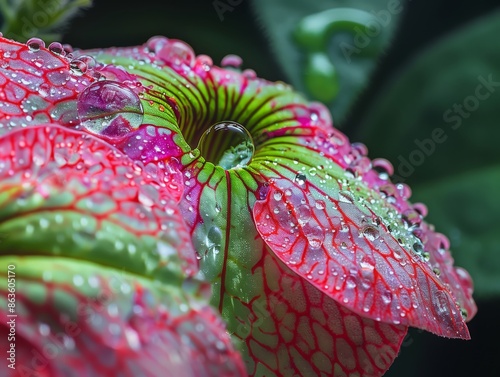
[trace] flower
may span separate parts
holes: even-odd
[[[157,202],[159,211],[171,212],[172,218],[151,220],[158,228],[165,224],[169,235],[164,247],[161,234],[153,237],[154,244],[137,245],[144,270],[140,273],[167,285],[204,278],[212,287],[210,304],[217,308],[245,361],[248,375],[357,375],[380,376],[388,369],[397,354],[410,325],[442,336],[469,339],[466,322],[476,314],[471,279],[465,270],[453,266],[448,240],[423,221],[427,211],[423,204],[411,204],[409,186],[391,183],[392,165],[383,159],[369,160],[365,145],[351,142],[334,127],[325,106],[310,102],[284,83],[272,83],[257,77],[254,71],[240,69],[240,61],[232,57],[223,60],[222,67],[215,66],[207,55],[197,55],[183,41],[154,36],[144,46],[66,52],[59,43],[44,49],[41,40],[29,40],[27,45],[1,40],[2,96],[0,135],[13,145],[22,132],[59,132],[70,139],[69,151],[80,138],[98,143],[151,178],[146,198],[132,196],[144,206]],[[87,240],[74,240],[83,261],[73,266],[90,262],[123,268],[128,273],[138,273],[129,252],[119,253],[119,260],[109,253],[83,253]],[[54,155],[54,162],[76,167],[88,147],[61,159]],[[130,212],[123,219],[130,229],[140,228],[141,216],[152,215],[144,212]],[[117,177],[103,175],[89,182],[93,185],[107,184],[109,196],[117,191],[111,184]],[[176,274],[154,272],[168,260],[178,257]],[[100,158],[96,158],[78,175],[84,186]],[[221,339],[227,357],[239,368],[229,345]],[[117,206],[116,199],[108,198],[96,207]],[[142,288],[133,286],[130,297],[142,294]],[[162,189],[167,190],[168,209],[162,199]],[[59,183],[60,197],[70,186]],[[56,235],[46,244],[57,249]],[[114,232],[119,243],[126,234]],[[35,165],[26,169],[34,178]],[[37,148],[30,143],[26,153]],[[70,229],[75,224],[62,220]],[[90,240],[100,242],[98,234]],[[51,122],[58,126],[41,127]],[[19,178],[18,187],[27,179]],[[151,254],[163,257],[150,259]]]

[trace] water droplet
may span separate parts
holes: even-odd
[[[40,50],[40,49],[45,47],[45,43],[42,39],[38,38],[30,38],[26,43],[30,51],[35,52]]]
[[[349,191],[345,191],[345,190],[339,192],[339,200],[340,202],[349,203],[354,203],[354,199],[353,194]]]
[[[411,197],[412,192],[410,187],[406,184],[402,183],[400,183],[396,185],[396,189],[397,189],[402,199],[407,200]]]
[[[243,76],[248,79],[256,79],[257,77],[257,76],[256,72],[252,69],[245,69],[242,73]]]
[[[155,48],[156,55],[163,61],[177,66],[186,65],[192,67],[195,61],[195,54],[193,50],[189,45],[182,41],[173,39],[169,39],[165,41],[164,40],[162,45],[159,44]]]
[[[66,53],[62,44],[58,42],[52,42],[48,47],[49,51],[57,55],[64,56],[65,56]]]
[[[50,326],[45,323],[40,323],[38,329],[39,327],[39,331],[42,336],[48,336],[50,333]]]
[[[320,248],[323,243],[325,237],[325,233],[323,229],[319,226],[310,226],[307,224],[303,227],[303,231],[307,239],[309,244],[312,249],[316,249]]]
[[[73,53],[73,47],[69,44],[63,44],[64,52],[65,50],[66,55]]]
[[[82,276],[78,275],[74,275],[73,278],[73,284],[78,287],[82,286],[84,284],[84,280]]]
[[[384,194],[386,197],[390,198],[394,198],[396,194],[396,190],[393,184],[387,184],[380,186],[380,192]]]
[[[438,310],[438,315],[443,316],[443,317],[447,315],[449,308],[448,304],[449,302],[447,298],[447,294],[445,292],[441,291],[437,291],[433,296],[433,302]]]
[[[50,93],[50,88],[49,84],[45,83],[43,83],[39,86],[38,90],[38,94],[39,93],[41,97],[47,97]]]
[[[273,195],[274,200],[279,201],[281,201],[283,194],[279,191],[275,191]]]
[[[215,226],[212,226],[209,230],[206,236],[205,241],[205,245],[207,249],[205,254],[211,254],[216,255],[220,252],[221,248],[222,240],[222,233],[219,227]]]
[[[394,174],[394,170],[393,166],[388,160],[384,159],[374,159],[372,162],[372,169],[376,171],[378,174],[380,179],[387,180],[387,179]]]
[[[392,293],[389,291],[384,291],[381,296],[384,304],[390,304],[392,301]]]
[[[307,179],[305,175],[300,173],[298,173],[295,177],[295,179],[294,179],[297,184],[301,186],[305,184]]]
[[[210,127],[201,137],[197,147],[200,151],[202,156],[208,161],[213,163],[226,169],[241,167],[248,165],[252,159],[255,149],[251,135],[243,126],[235,122],[229,121],[224,121],[216,124]],[[213,145],[219,145],[220,147],[214,149]]]
[[[427,206],[425,204],[421,203],[417,203],[413,204],[413,209],[419,213],[422,217],[426,217],[428,212]]]
[[[315,202],[315,206],[318,210],[322,210],[325,209],[326,206],[324,201],[320,200],[318,200]]]
[[[402,214],[402,218],[405,223],[410,227],[414,226],[418,226],[421,222],[422,219],[420,214],[416,211],[413,209],[407,209],[409,210],[405,210]]]
[[[131,89],[124,85],[117,82],[109,81],[100,81],[92,84],[81,93],[79,97],[77,106],[78,110],[78,114],[83,126],[90,132],[110,137],[122,137],[132,130],[137,128],[141,125],[144,112],[139,98]]]
[[[380,237],[380,233],[378,229],[374,226],[370,225],[365,225],[361,230],[361,231],[365,238],[366,238],[371,241],[373,241],[379,238]]]
[[[70,72],[74,75],[79,76],[83,74],[87,73],[87,71],[94,68],[96,64],[95,60],[92,56],[82,55],[75,59],[71,60],[70,65],[69,63],[70,68]]]
[[[422,254],[423,250],[423,245],[419,242],[415,242],[413,245],[413,251],[417,253],[418,254]]]
[[[300,224],[303,225],[307,223],[311,218],[312,214],[311,209],[308,205],[300,205],[296,210],[297,217]]]
[[[74,75],[78,76],[82,75],[87,72],[88,67],[87,67],[86,63],[78,58],[76,59],[71,60],[69,65],[70,69],[70,72]]]
[[[224,67],[229,67],[238,68],[242,65],[243,61],[242,61],[241,57],[237,56],[238,55],[229,54],[222,58],[221,62],[221,66]]]
[[[206,55],[205,55],[201,54],[203,55],[198,55],[196,58],[196,65],[201,67],[204,71],[205,71],[209,72],[213,64],[212,58]]]
[[[146,42],[146,46],[149,51],[149,52],[154,53],[158,51],[168,42],[168,38],[167,38],[163,36],[153,36]]]
[[[372,256],[365,255],[360,262],[360,267],[364,270],[372,270],[372,272],[375,268],[375,261]]]

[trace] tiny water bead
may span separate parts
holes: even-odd
[[[82,126],[92,133],[98,134],[112,138],[118,138],[123,136],[132,130],[137,128],[141,125],[144,113],[142,105],[138,96],[128,87],[123,84],[116,82],[104,80],[94,83],[84,90],[79,96],[77,105],[78,115],[81,122]]]
[[[200,139],[197,147],[204,158],[208,161],[225,169],[237,168],[248,165],[254,155],[255,147],[251,136],[247,129],[238,123],[230,121],[223,121],[211,126],[208,130],[204,132]]]
[[[57,55],[65,56],[66,54],[65,50],[62,44],[58,42],[52,42],[48,47],[49,51]]]

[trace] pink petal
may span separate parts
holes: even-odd
[[[310,179],[298,183],[286,178],[278,178],[269,183],[269,192],[264,200],[255,203],[254,215],[259,233],[277,256],[293,271],[340,304],[360,315],[379,321],[421,328],[448,337],[469,338],[468,329],[452,294],[444,284],[421,258],[399,244],[381,220],[366,208],[362,210],[356,203],[355,194],[343,190],[324,191]]]

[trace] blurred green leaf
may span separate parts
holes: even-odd
[[[92,5],[92,0],[67,0],[63,1],[57,0],[0,0],[0,11],[2,18],[2,25],[1,30],[4,36],[22,42],[27,40],[32,37],[36,37],[41,38],[48,42],[61,39],[61,35],[57,31],[66,23],[82,8],[88,7]]]
[[[438,231],[445,233],[451,238],[453,253],[457,263],[470,270],[476,285],[476,293],[481,296],[500,295],[500,244],[498,240],[498,230],[500,226],[500,154],[498,150],[500,131],[498,124],[498,105],[500,98],[500,50],[496,48],[500,27],[500,10],[471,24],[439,42],[415,59],[410,66],[395,76],[393,81],[388,85],[365,113],[356,138],[367,144],[372,157],[384,156],[394,163],[396,180],[409,182],[414,188],[414,201],[422,201],[429,206],[429,222],[434,223]]]
[[[407,68],[395,75],[394,79],[380,91],[380,95],[365,112],[355,139],[363,141],[369,147],[371,156],[383,156],[394,163],[396,175],[410,182],[419,182],[436,179],[484,166],[486,160],[492,164],[499,161],[498,144],[500,137],[500,128],[498,124],[498,103],[500,99],[500,49],[496,48],[500,27],[500,11],[479,20],[436,44],[416,58]],[[433,133],[441,137],[434,138],[432,147],[425,139],[433,140]],[[461,116],[455,105],[462,107],[465,117]],[[435,141],[445,139],[442,143]]]
[[[313,0],[306,2],[299,0],[279,0],[275,1],[253,0],[254,10],[270,40],[274,52],[289,80],[298,90],[307,93],[314,99],[324,102],[330,109],[336,121],[342,120],[357,96],[367,83],[370,74],[376,66],[377,59],[389,42],[391,33],[396,29],[398,19],[404,10],[405,0]]]
[[[452,244],[452,252],[456,265],[465,267],[473,277],[475,288],[475,296],[485,298],[500,294],[500,244],[499,240],[500,218],[500,201],[498,197],[500,190],[500,164],[493,167],[486,168],[473,172],[440,180],[431,184],[415,187],[416,198],[429,206],[430,210],[428,220],[437,225],[439,231],[449,236]]]

